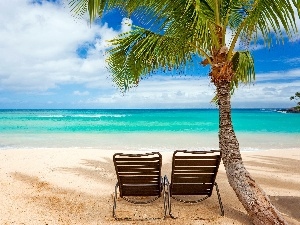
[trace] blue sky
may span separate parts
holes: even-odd
[[[212,108],[216,107],[209,101],[213,98],[215,90],[207,75],[207,69],[186,71],[185,76],[180,76],[176,73],[169,75],[158,73],[141,82],[139,86],[131,90],[124,95],[114,86],[105,62],[106,52],[108,45],[107,40],[112,39],[122,32],[131,29],[127,24],[128,20],[112,13],[105,16],[105,21],[100,21],[96,24],[89,25],[87,21],[73,18],[67,7],[54,1],[33,0],[12,0],[8,1],[0,1],[0,108],[141,108]],[[279,108],[292,106],[296,104],[288,98],[300,89],[300,37],[282,45],[267,49],[262,44],[251,48],[255,59],[256,81],[250,85],[241,85],[232,97],[232,107],[237,108]],[[299,28],[300,23],[298,19],[297,23]]]

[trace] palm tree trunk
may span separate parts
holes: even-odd
[[[268,197],[260,187],[256,183],[244,166],[239,148],[239,144],[233,129],[231,117],[230,84],[228,81],[219,81],[217,85],[216,84],[219,108],[219,146],[222,153],[222,157],[229,183],[234,190],[238,198],[250,216],[254,224],[259,225],[287,224],[276,209],[271,203]]]

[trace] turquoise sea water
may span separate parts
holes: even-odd
[[[0,149],[21,148],[50,148],[54,147],[81,148],[122,149],[152,149],[165,150],[176,148],[188,148],[193,149],[218,147],[218,109],[158,109],[94,110],[73,110],[0,110]],[[271,109],[233,109],[232,116],[235,130],[242,149],[249,150],[279,148],[296,148],[300,146],[300,114],[293,114],[281,113]]]

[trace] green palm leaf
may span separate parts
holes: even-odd
[[[234,54],[232,61],[233,66],[234,74],[231,84],[232,90],[233,90],[238,87],[239,83],[249,83],[255,80],[254,60],[250,52],[248,51],[239,51]]]
[[[109,56],[107,61],[111,70],[114,82],[120,87],[122,91],[126,91],[129,88],[137,85],[141,77],[150,73],[156,70],[165,69],[167,70],[172,69],[178,69],[192,63],[193,49],[184,39],[180,39],[176,37],[161,35],[139,27],[133,27],[133,30],[120,36],[116,39],[112,40],[111,43],[114,47],[109,52]]]

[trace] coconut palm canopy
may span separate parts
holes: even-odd
[[[275,37],[277,42],[283,41],[285,35],[291,37],[296,30],[293,6],[296,2],[278,0],[272,1],[240,1],[236,0],[228,1],[222,1],[210,0],[206,1],[184,0],[164,0],[158,1],[152,0],[136,1],[132,0],[124,1],[109,0],[105,1],[96,0],[90,1],[70,0],[69,4],[75,14],[81,16],[88,10],[91,22],[97,16],[102,16],[104,12],[113,9],[118,9],[129,17],[134,15],[144,27],[133,26],[131,31],[123,34],[111,41],[112,47],[109,51],[108,64],[113,76],[113,80],[122,91],[126,91],[131,87],[136,86],[142,77],[160,69],[178,69],[194,64],[195,55],[203,58],[202,65],[212,65],[216,62],[211,59],[217,51],[223,51],[227,62],[232,62],[234,73],[233,77],[228,77],[233,88],[237,87],[239,82],[250,82],[255,76],[253,58],[247,48],[251,43],[260,39],[264,40],[265,45],[270,46]],[[235,51],[238,38],[245,50]],[[231,43],[225,43],[225,38],[228,33],[232,34]],[[212,76],[212,81],[216,81],[222,77]]]

